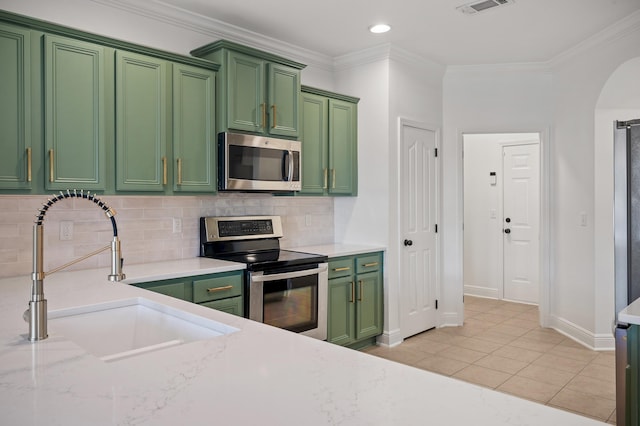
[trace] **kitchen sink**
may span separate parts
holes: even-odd
[[[76,307],[48,312],[49,333],[53,335],[62,335],[102,360],[109,362],[195,341],[208,339],[238,331],[238,329],[216,321],[140,297],[98,304]]]

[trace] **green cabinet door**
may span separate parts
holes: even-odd
[[[274,135],[293,137],[297,137],[299,133],[299,97],[301,85],[300,82],[300,71],[294,68],[278,64],[268,64],[268,76],[269,80],[267,84],[269,112],[269,126],[268,133]]]
[[[301,96],[302,109],[301,122],[302,162],[302,193],[321,195],[327,191],[328,185],[328,99],[325,97],[303,92]]]
[[[116,51],[116,191],[164,191],[167,184],[169,161],[167,157],[167,127],[171,121],[168,115],[168,63],[162,60],[128,52]]]
[[[106,165],[105,146],[105,92],[104,47],[97,45],[45,34],[44,42],[45,153],[46,190],[72,188],[94,190],[104,190]]]
[[[243,315],[243,301],[241,296],[236,296],[238,297],[233,297],[209,302],[201,303],[201,305],[214,309],[228,313],[234,315],[242,317]]]
[[[215,72],[180,64],[174,64],[173,71],[173,149],[174,191],[206,192],[211,193],[216,192],[216,139],[214,122],[215,108]]]
[[[376,336],[382,333],[383,316],[382,307],[382,279],[380,271],[356,275],[356,289],[357,309],[356,326],[355,339],[361,339]]]
[[[0,24],[0,90],[0,153],[0,189],[30,189],[32,178],[32,151],[30,127],[30,98],[31,94],[30,73],[30,31]]]
[[[329,188],[329,193],[339,195],[356,195],[357,189],[357,108],[355,104],[335,99],[329,99],[329,179],[330,183]]]
[[[255,132],[263,132],[267,124],[267,106],[265,102],[265,62],[252,56],[230,51],[227,54],[227,86],[226,90],[227,96],[227,121],[226,125],[227,129]]]
[[[354,285],[353,280],[351,276],[347,276],[329,280],[328,285],[328,319],[327,342],[334,343],[340,345],[346,345],[354,341],[355,302]]]

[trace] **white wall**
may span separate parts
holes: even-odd
[[[571,56],[561,59],[554,66],[554,103],[556,107],[553,152],[554,194],[552,216],[554,223],[554,261],[555,267],[551,298],[553,302],[551,309],[553,326],[593,347],[608,347],[612,345],[610,308],[613,304],[612,279],[605,279],[609,253],[602,253],[596,244],[612,237],[612,229],[603,212],[612,207],[610,194],[605,196],[601,191],[605,182],[611,182],[611,154],[603,153],[600,141],[595,134],[596,129],[595,112],[600,93],[613,72],[625,61],[640,56],[640,29],[636,27],[633,31],[626,31],[617,37],[608,39]],[[586,212],[589,219],[586,227],[579,226],[578,216],[581,211]]]
[[[444,300],[448,309],[461,313],[456,324],[462,324],[463,300],[463,184],[462,135],[469,133],[493,133],[538,132],[545,136],[553,121],[552,88],[552,74],[542,67],[528,66],[481,66],[477,67],[449,67],[444,78],[444,93],[443,110],[444,114],[443,151],[443,257],[443,282]]]

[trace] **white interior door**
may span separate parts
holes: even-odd
[[[539,166],[539,144],[534,144],[503,146],[503,245],[504,299],[537,304],[539,300],[539,225],[540,221],[539,204],[540,191]]]
[[[402,128],[401,143],[400,211],[401,219],[401,281],[400,286],[401,312],[401,327],[403,339],[434,327],[436,323],[436,307],[437,251],[436,214],[437,210],[436,175],[436,132],[404,124]]]

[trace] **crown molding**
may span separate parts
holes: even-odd
[[[391,45],[387,43],[364,49],[335,57],[333,61],[333,66],[336,71],[343,70],[381,61],[383,60],[390,59],[391,53]]]
[[[569,49],[557,55],[548,62],[549,66],[552,68],[556,67],[567,61],[596,47],[606,44],[612,43],[632,33],[640,31],[640,9],[604,29]]]
[[[278,55],[294,59],[317,68],[329,71],[333,71],[333,59],[329,56],[289,43],[273,38],[215,19],[191,12],[157,0],[138,2],[134,0],[90,0],[101,5],[122,10],[126,12],[195,32],[211,37],[213,41],[224,39]]]
[[[529,72],[540,73],[551,73],[552,69],[548,62],[533,62],[529,63],[512,63],[490,64],[466,65],[450,65],[446,67],[446,75],[456,75],[486,73],[490,74],[498,72],[503,73],[525,73]]]

